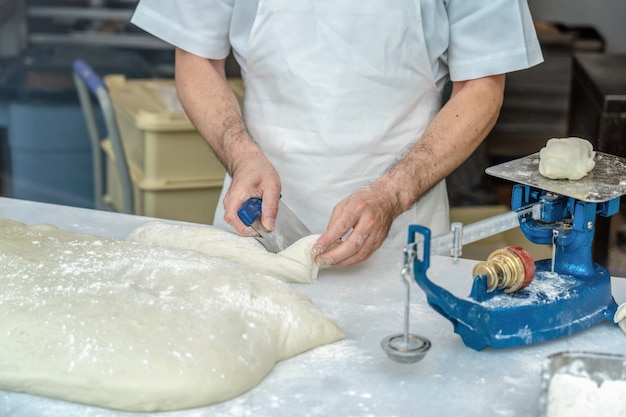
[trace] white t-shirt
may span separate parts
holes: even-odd
[[[425,38],[434,78],[441,92],[447,80],[460,81],[528,68],[542,61],[541,51],[526,0],[421,0],[420,4]],[[225,58],[232,49],[245,77],[246,69],[246,52],[250,33],[256,14],[258,0],[140,0],[132,20],[135,25],[173,45],[189,52],[206,58],[217,59]]]

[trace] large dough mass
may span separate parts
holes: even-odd
[[[229,261],[189,250],[176,250],[63,231],[51,226],[29,226],[0,219],[0,278],[2,285],[0,306],[0,389],[19,391],[121,410],[136,411],[172,410],[203,406],[231,398],[252,388],[268,374],[275,363],[322,344],[333,342],[343,337],[341,330],[314,307],[310,300],[282,281]]]
[[[567,138],[552,138],[547,142],[545,147],[540,150],[540,156],[539,171],[541,175],[551,179],[558,179],[579,180],[588,174],[595,166],[593,146],[587,140],[575,137]]]

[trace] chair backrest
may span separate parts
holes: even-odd
[[[132,182],[112,103],[107,86],[101,78],[88,63],[80,59],[73,62],[73,75],[90,138],[94,171],[94,188],[95,206],[99,209],[113,209],[104,199],[105,191],[105,181],[102,142],[107,139],[110,141],[122,192],[122,203],[121,212],[132,214],[134,210],[134,202]],[[103,116],[108,137],[102,139],[98,126],[95,106],[90,96],[96,97]]]

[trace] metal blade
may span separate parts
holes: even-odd
[[[277,253],[287,248],[297,241],[306,236],[311,235],[310,230],[302,222],[286,205],[282,200],[279,200],[279,206],[274,231],[268,231],[264,229],[260,221],[260,199],[253,204],[258,210],[254,214],[255,220],[249,225],[255,229],[260,236],[256,238],[266,247],[269,252]],[[240,217],[243,221],[245,216],[240,213]],[[241,211],[248,202],[246,202],[240,211]]]

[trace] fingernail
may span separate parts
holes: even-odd
[[[271,218],[265,219],[265,222],[263,223],[263,227],[268,231],[273,231],[275,227],[275,219]]]
[[[322,253],[323,251],[323,249],[321,245],[314,245],[312,249],[312,253],[315,255],[318,255]]]

